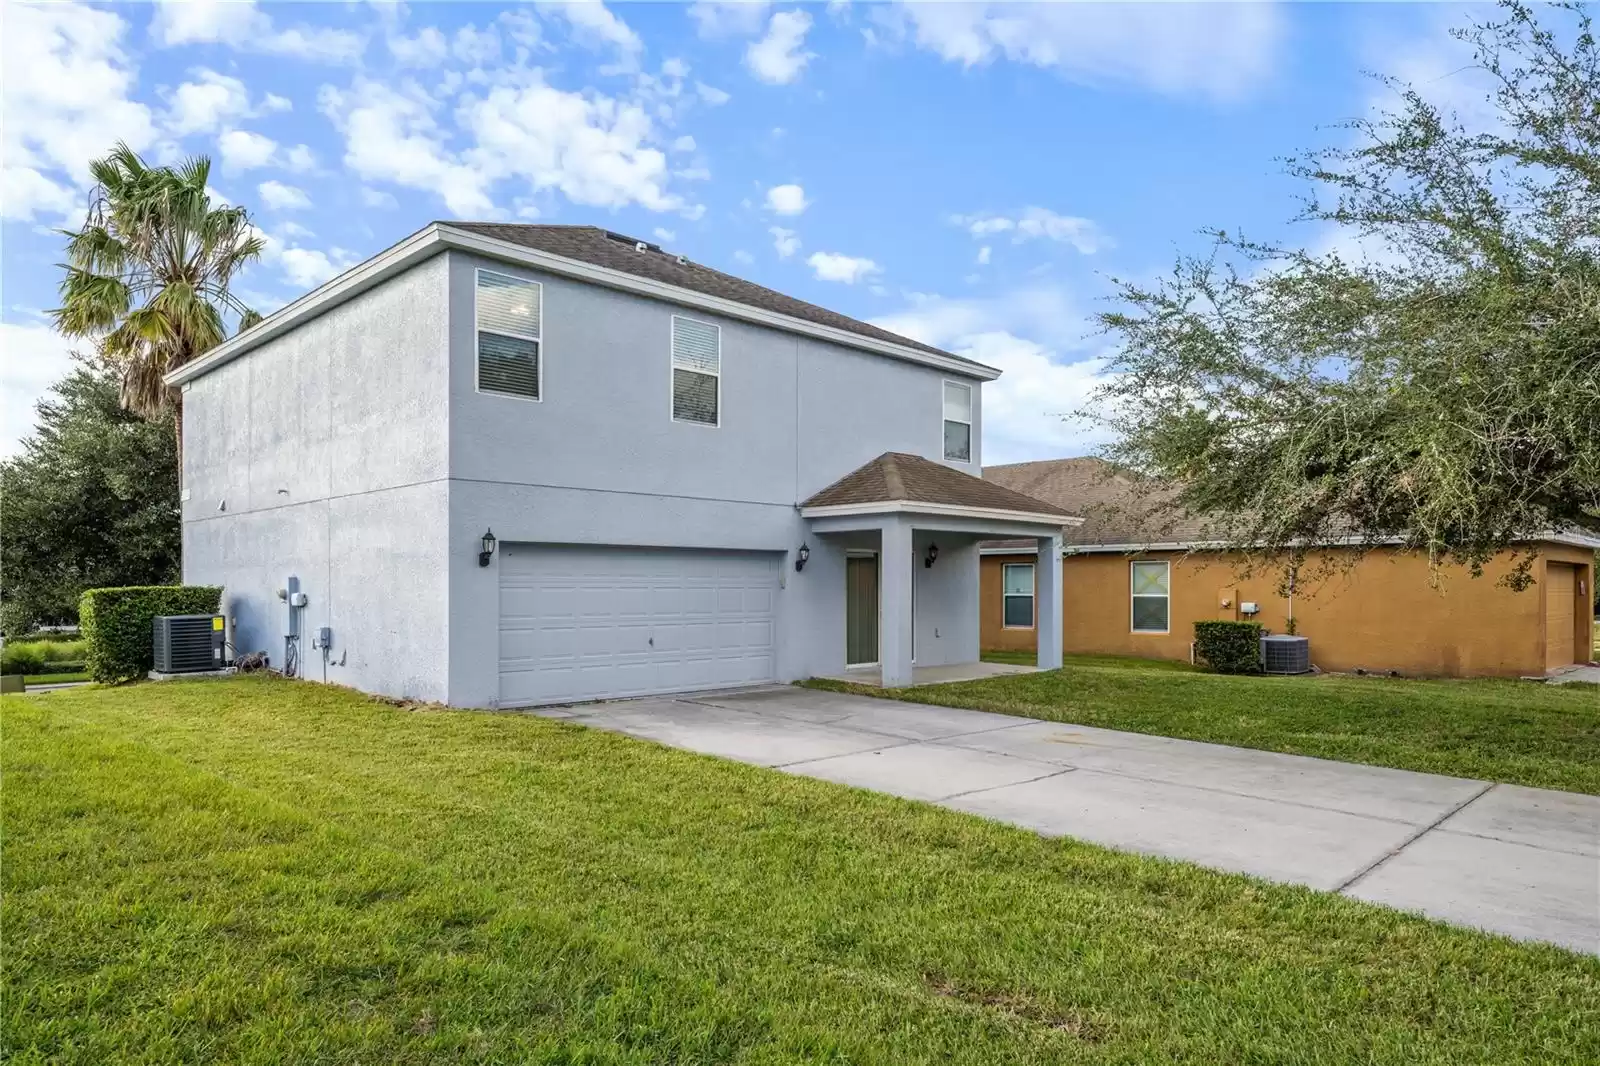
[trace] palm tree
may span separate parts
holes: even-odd
[[[69,262],[60,289],[63,305],[52,312],[57,328],[66,336],[94,339],[102,358],[121,372],[121,404],[146,419],[172,413],[181,449],[181,393],[165,385],[162,377],[225,340],[230,317],[242,331],[261,319],[230,291],[230,282],[242,267],[258,258],[264,247],[244,208],[214,204],[207,190],[210,159],[196,156],[175,167],[150,167],[123,142],[107,156],[89,165],[96,184],[87,218],[78,232],[66,231]]]

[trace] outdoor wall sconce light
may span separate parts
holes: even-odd
[[[936,543],[930,543],[924,562],[925,568],[932,568],[938,557],[939,551]]]
[[[496,539],[491,529],[487,529],[481,540],[481,550],[478,557],[480,568],[489,566],[496,544]]]
[[[798,549],[796,554],[795,567],[796,572],[802,571],[810,556],[810,549],[805,542]]]

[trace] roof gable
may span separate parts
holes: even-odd
[[[1065,524],[1076,520],[1071,513],[1053,504],[919,456],[906,453],[888,452],[863,465],[810,497],[800,505],[804,510],[879,504],[907,503],[1056,516]]]

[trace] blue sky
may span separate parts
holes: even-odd
[[[914,4],[278,4],[8,5],[4,7],[4,169],[0,271],[5,357],[0,455],[29,429],[32,403],[66,365],[66,346],[42,324],[54,300],[62,227],[80,220],[88,194],[84,163],[122,138],[157,162],[208,153],[217,194],[251,209],[270,249],[237,287],[267,312],[437,218],[462,217],[605,225],[794,295],[979,358],[1007,372],[985,390],[985,458],[990,463],[1081,454],[1095,442],[1085,426],[1061,419],[1094,387],[1104,346],[1089,317],[1105,307],[1112,277],[1153,279],[1213,226],[1325,248],[1340,235],[1288,225],[1303,189],[1283,175],[1280,157],[1346,137],[1331,125],[1363,113],[1387,96],[1363,71],[1393,72],[1463,110],[1477,106],[1464,55],[1445,33],[1464,10],[1440,5]]]

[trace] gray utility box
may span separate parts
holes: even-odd
[[[1301,674],[1311,672],[1308,638],[1288,635],[1266,635],[1260,639],[1260,652],[1264,674]]]
[[[158,616],[153,619],[154,671],[165,674],[198,672],[219,670],[225,667],[225,623],[222,615],[187,615],[183,616]]]

